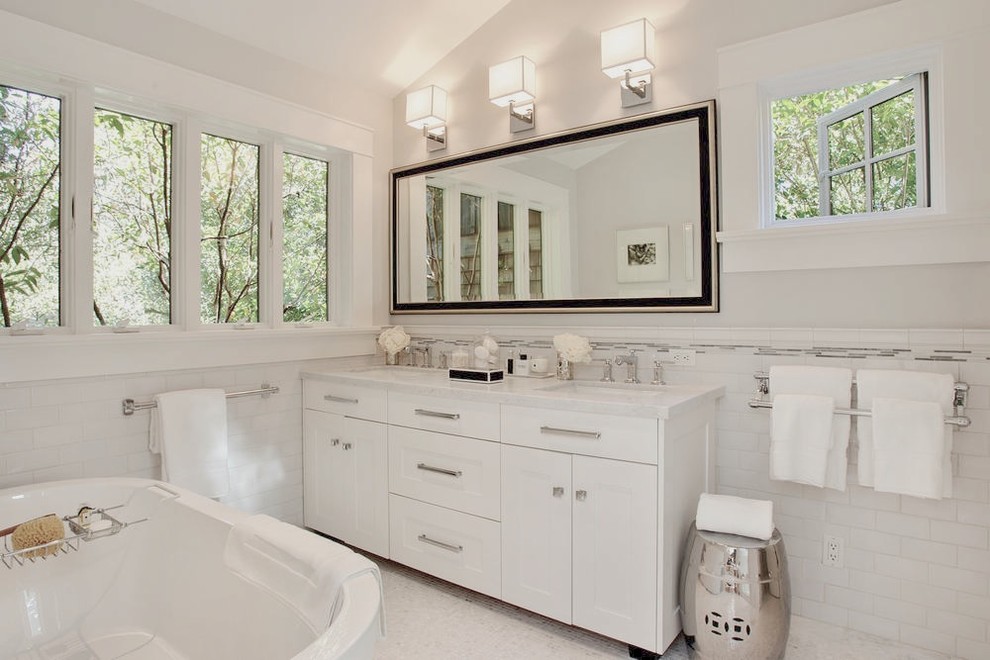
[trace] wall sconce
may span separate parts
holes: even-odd
[[[489,72],[489,96],[492,103],[501,107],[509,106],[510,122],[510,132],[518,132],[533,129],[535,125],[535,64],[526,56],[520,56],[490,67]]]
[[[652,77],[649,72],[654,68],[655,27],[644,18],[601,32],[601,60],[603,73],[611,78],[622,78],[621,89],[622,108],[652,102]]]
[[[447,94],[445,90],[433,85],[407,94],[406,109],[406,121],[408,125],[422,131],[424,136],[427,140],[427,150],[431,152],[441,150],[446,147],[446,108]]]

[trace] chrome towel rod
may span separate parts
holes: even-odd
[[[267,397],[273,394],[278,394],[280,390],[278,386],[273,386],[266,383],[259,388],[250,390],[231,392],[226,393],[226,399],[241,398],[251,396],[260,396]],[[151,409],[157,407],[157,403],[153,401],[137,402],[132,398],[123,399],[122,405],[123,415],[130,415],[139,410]]]
[[[850,409],[836,408],[833,413],[859,417],[869,417],[873,415],[870,410]],[[966,416],[948,416],[944,418],[946,423],[962,428],[968,427],[972,421]],[[772,402],[758,399],[749,400],[749,407],[770,409],[774,408]]]
[[[956,416],[945,416],[945,423],[962,428],[970,427],[971,419],[963,414],[967,395],[969,388],[968,383],[958,382],[954,384],[955,392],[953,404],[955,408]],[[750,408],[773,409],[772,402],[762,398],[769,394],[769,375],[765,372],[755,372],[754,379],[758,381],[757,390],[759,398],[751,399],[748,403]],[[871,417],[872,413],[868,410],[836,408],[834,413],[858,417]]]

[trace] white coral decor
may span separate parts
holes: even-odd
[[[559,355],[570,362],[591,362],[591,347],[588,339],[571,333],[564,333],[554,336],[553,343],[555,349]]]
[[[396,326],[386,329],[381,332],[378,338],[378,344],[387,354],[394,355],[398,353],[409,346],[411,340],[409,335],[405,332],[402,326]]]

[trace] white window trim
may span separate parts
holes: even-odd
[[[821,24],[724,49],[720,53],[720,109],[722,165],[722,230],[715,235],[721,249],[722,272],[756,272],[881,266],[987,262],[990,230],[986,217],[973,212],[949,212],[946,195],[945,164],[946,125],[943,62],[945,43],[928,34],[913,47],[882,52],[856,60],[842,59],[831,43],[835,36]],[[770,99],[803,95],[817,90],[920,72],[928,72],[930,203],[929,207],[885,212],[880,222],[855,216],[806,222],[796,221],[771,225],[773,188],[771,163]],[[790,48],[818,54],[797,59],[818,59],[814,67],[782,73],[780,53]],[[891,6],[874,14],[893,35],[898,31],[889,25],[888,13],[900,13],[902,8]],[[772,62],[765,59],[766,51],[779,54]],[[822,53],[815,51],[817,39],[822,39]],[[769,76],[760,76],[760,70],[776,72]],[[898,15],[898,20],[911,21],[912,17]],[[958,145],[959,135],[953,135],[953,145]],[[754,159],[760,166],[753,171]]]

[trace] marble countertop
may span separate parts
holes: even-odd
[[[303,378],[360,385],[377,385],[396,392],[553,409],[560,409],[667,419],[721,397],[724,393],[725,386],[710,384],[674,385],[629,384],[579,380],[561,381],[551,378],[539,378],[506,376],[504,381],[488,384],[448,379],[446,370],[396,366],[376,366],[336,371],[303,372]]]

